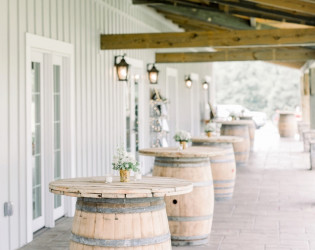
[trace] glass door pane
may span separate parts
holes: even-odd
[[[39,222],[39,220],[43,215],[43,203],[42,170],[41,157],[42,159],[41,140],[41,78],[41,62],[32,62],[31,68],[32,84],[32,93],[31,116],[31,122],[32,144],[32,191],[33,195],[32,199],[33,209],[33,220],[38,222],[34,224],[34,231],[42,227],[42,222]]]
[[[60,94],[60,65],[53,65],[53,85],[54,105],[54,157],[54,179],[56,180],[61,179],[61,133],[60,135],[61,127],[61,119],[60,110],[61,102],[60,104],[61,99]],[[57,208],[62,206],[62,200],[60,195],[54,195],[54,208]]]

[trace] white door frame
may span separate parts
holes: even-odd
[[[170,121],[170,117],[168,117],[169,123],[174,122],[174,125],[175,131],[169,131],[174,133],[178,130],[179,112],[179,104],[178,85],[178,70],[174,68],[167,67],[166,70],[166,96],[175,106],[175,118],[173,117],[171,117],[172,121]],[[172,94],[176,95],[176,100],[170,100],[169,86],[171,85],[175,85],[175,93]],[[168,142],[170,146],[175,145],[175,143],[172,139],[173,135],[169,133],[168,137],[169,141]],[[169,76],[171,76],[175,78],[176,79],[175,82],[169,82]],[[168,114],[170,114],[170,105],[172,104],[169,104],[168,107]]]
[[[64,80],[63,92],[65,97],[63,98],[64,106],[64,117],[65,129],[63,133],[66,137],[63,142],[64,148],[68,153],[64,155],[63,163],[66,167],[64,169],[64,177],[69,178],[75,176],[75,159],[74,155],[75,137],[75,119],[74,78],[74,48],[72,44],[67,43],[27,33],[26,34],[26,104],[26,118],[31,117],[31,81],[32,81],[30,68],[32,51],[36,51],[48,54],[58,55],[63,57],[63,68],[65,69]],[[31,120],[27,118],[26,122],[26,151],[27,149],[26,170],[27,206],[27,242],[33,241],[32,219],[32,171]],[[53,210],[54,208],[53,198],[48,202],[46,198],[43,202],[47,203],[45,207],[45,226],[50,227],[54,226]],[[65,211],[66,215],[73,215],[74,211],[74,200],[69,198],[65,200]],[[46,182],[54,178],[52,170],[50,173],[45,173]],[[45,189],[45,196],[50,195],[48,185]]]

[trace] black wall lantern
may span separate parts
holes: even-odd
[[[191,88],[192,84],[192,79],[191,81],[190,75],[186,76],[185,77],[185,84],[187,88]]]
[[[202,86],[204,90],[207,90],[209,87],[209,83],[206,81],[202,83]]]
[[[117,72],[118,80],[121,81],[127,81],[128,79],[128,74],[129,64],[125,61],[124,56],[125,58],[125,54],[122,56],[115,56],[115,65]],[[117,59],[120,58],[121,58],[120,62],[118,63],[117,64]]]
[[[155,64],[147,64],[147,68],[148,76],[150,83],[151,84],[157,84],[158,82],[158,77],[159,71],[156,69]]]

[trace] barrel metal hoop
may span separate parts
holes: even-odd
[[[233,186],[223,187],[214,187],[214,190],[220,190],[233,189],[234,188],[234,184]]]
[[[249,151],[244,151],[246,152],[235,152],[234,151],[235,155],[240,155],[249,154]]]
[[[162,167],[179,168],[187,168],[204,167],[209,167],[210,163],[210,161],[194,162],[174,162],[176,161],[166,162],[164,161],[162,162],[155,160],[154,165],[158,167]]]
[[[163,203],[158,205],[142,207],[125,207],[117,208],[99,207],[97,206],[95,207],[87,205],[82,205],[77,203],[76,205],[76,209],[82,211],[86,212],[97,213],[112,214],[112,213],[116,214],[120,214],[139,213],[143,213],[161,210],[165,208],[165,203]]]
[[[193,187],[201,187],[212,186],[213,185],[213,181],[211,180],[212,181],[202,182],[195,182],[193,183]]]
[[[115,199],[109,198],[78,198],[78,201],[88,202],[99,203],[119,204],[135,204],[144,203],[155,202],[160,200],[164,200],[164,198],[162,197],[150,197],[146,198],[113,198]]]
[[[134,247],[150,245],[159,244],[167,241],[170,240],[170,233],[154,237],[148,238],[133,239],[119,240],[113,240],[97,239],[89,238],[77,235],[76,235],[72,233],[70,237],[72,241],[82,244],[91,246],[110,247]]]
[[[210,163],[234,163],[235,161],[235,159],[220,159],[216,160],[210,159]]]
[[[234,178],[233,180],[216,180],[212,181],[215,183],[213,184],[227,183],[234,183],[235,182]]]
[[[192,146],[217,146],[221,148],[227,148],[225,149],[232,148],[232,142],[194,142],[193,141]]]
[[[223,197],[222,198],[226,197],[233,196],[233,192],[231,193],[215,193],[216,198],[217,197],[221,197],[219,198]]]
[[[213,217],[212,213],[211,215],[201,216],[192,216],[190,217],[186,216],[188,217],[178,216],[168,216],[168,220],[171,221],[190,222],[188,221],[199,221],[208,220],[213,218]]]
[[[209,234],[205,234],[205,235],[188,236],[173,236],[172,234],[171,239],[174,240],[199,240],[208,238]]]

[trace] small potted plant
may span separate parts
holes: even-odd
[[[230,116],[232,120],[237,120],[239,118],[239,114],[233,111],[231,113],[230,111]]]
[[[216,131],[216,125],[217,124],[213,123],[210,122],[206,124],[205,129],[206,130],[204,130],[208,137],[211,137],[212,133]]]
[[[186,149],[187,147],[187,141],[188,143],[191,139],[191,136],[189,132],[181,130],[177,132],[176,133],[174,136],[175,141],[181,142],[180,143],[183,149]]]
[[[117,148],[117,153],[113,158],[113,160],[112,165],[114,170],[119,170],[120,174],[120,182],[129,182],[130,178],[130,171],[138,172],[141,170],[138,168],[139,164],[131,153],[125,151],[124,148],[120,147],[121,148]]]

